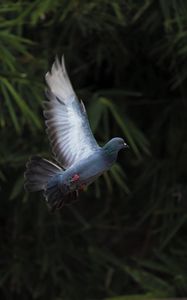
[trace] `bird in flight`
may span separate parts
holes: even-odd
[[[33,156],[26,165],[25,178],[25,189],[29,192],[42,191],[49,207],[53,211],[73,202],[77,199],[80,191],[96,180],[100,175],[109,169],[115,163],[120,150],[129,147],[122,138],[116,137],[112,139],[102,147],[97,144],[90,127],[85,107],[82,101],[77,98],[72,86],[66,70],[63,55],[61,63],[57,57],[52,67],[51,72],[48,72],[45,77],[48,88],[46,93],[48,100],[44,102],[44,114],[47,134],[49,138],[52,147],[52,151],[55,157],[56,163],[50,161],[39,156]]]

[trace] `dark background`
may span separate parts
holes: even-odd
[[[103,1],[59,0],[7,0],[0,3],[0,299],[90,300],[105,299],[115,300],[142,299],[157,297],[187,297],[187,181],[187,2],[180,0]],[[129,150],[120,153],[118,163],[106,174],[81,195],[81,201],[54,214],[50,214],[40,194],[25,194],[23,187],[23,175],[26,162],[31,155],[40,154],[47,158],[51,157],[50,147],[45,132],[44,120],[42,114],[42,102],[45,98],[44,93],[44,75],[50,68],[55,56],[64,54],[67,68],[77,94],[85,103],[93,131],[101,146],[113,136],[123,136],[130,146]]]

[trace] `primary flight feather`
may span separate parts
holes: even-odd
[[[32,158],[26,165],[25,180],[25,187],[29,192],[42,190],[49,206],[52,210],[60,208],[65,204],[72,203],[78,196],[79,190],[81,190],[92,182],[115,163],[119,150],[128,146],[122,138],[114,138],[107,143],[104,147],[100,147],[97,143],[90,128],[85,107],[82,101],[79,101],[73,89],[66,70],[64,60],[62,56],[61,64],[57,57],[50,72],[47,73],[45,78],[48,86],[46,94],[48,101],[44,101],[44,114],[48,137],[51,143],[53,153],[59,165],[53,163],[38,156]]]

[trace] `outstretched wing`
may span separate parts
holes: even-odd
[[[64,168],[68,168],[78,161],[86,158],[95,152],[99,147],[91,131],[83,102],[78,100],[70,82],[64,63],[64,57],[62,57],[62,62],[60,63],[57,57],[52,67],[51,72],[46,74],[46,81],[48,85],[47,96],[49,100],[44,103],[44,115],[46,119],[47,132],[52,146],[52,150],[57,160]]]

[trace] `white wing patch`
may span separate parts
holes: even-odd
[[[78,161],[86,158],[95,152],[99,147],[91,131],[83,102],[78,100],[74,92],[65,68],[64,62],[64,58],[62,58],[62,64],[57,58],[52,67],[51,73],[46,73],[46,81],[49,88],[47,92],[47,96],[49,100],[45,102],[44,115],[46,119],[47,132],[51,143],[53,152],[57,160],[64,168],[68,168]]]

